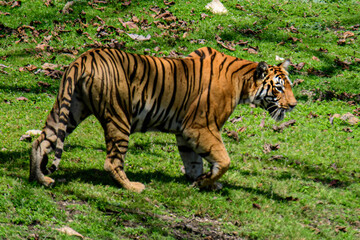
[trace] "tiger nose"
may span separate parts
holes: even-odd
[[[296,100],[295,102],[293,102],[289,103],[289,107],[292,108],[294,108],[297,104]]]

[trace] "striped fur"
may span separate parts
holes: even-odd
[[[179,151],[184,164],[186,175],[200,187],[217,188],[216,182],[228,169],[230,160],[221,138],[220,129],[238,104],[243,103],[253,103],[268,110],[273,118],[281,121],[285,112],[291,110],[296,104],[286,69],[289,64],[289,60],[278,66],[269,66],[263,62],[257,63],[229,56],[210,48],[202,48],[181,59],[152,57],[127,53],[114,49],[96,49],[88,51],[71,64],[65,73],[60,85],[59,93],[40,137],[33,142],[30,167],[30,180],[36,180],[45,185],[53,184],[54,180],[46,176],[58,168],[63,150],[64,140],[88,115],[94,114],[104,128],[107,152],[107,156],[104,167],[120,185],[127,189],[139,192],[145,188],[143,184],[129,181],[124,171],[124,158],[128,148],[129,135],[134,132],[142,132],[156,130],[176,134]],[[55,159],[50,168],[46,168],[48,160],[47,154],[55,149]],[[203,157],[212,165],[210,172],[203,174]]]

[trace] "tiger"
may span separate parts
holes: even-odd
[[[175,134],[178,148],[183,164],[185,176],[201,189],[219,189],[223,186],[217,181],[228,171],[230,159],[221,136],[221,129],[238,104],[252,103],[268,111],[271,117],[277,121],[281,121],[286,113],[292,110],[297,104],[287,70],[291,62],[287,60],[280,64],[272,66],[264,62],[254,62],[227,55],[209,47],[203,47],[182,58],[159,57],[129,53],[113,48],[101,48],[89,50],[84,53],[68,66],[62,78],[56,100],[48,116],[41,134],[32,144],[29,180],[38,182],[46,186],[52,186],[56,181],[47,176],[57,170],[62,156],[65,138],[83,121],[92,114],[100,123],[104,131],[106,147],[106,156],[104,168],[121,187],[138,193],[145,189],[145,184],[128,180],[124,169],[125,156],[128,150],[129,136],[135,132],[158,131]],[[48,153],[55,150],[53,164],[48,168]],[[210,164],[210,171],[204,172],[203,158]]]

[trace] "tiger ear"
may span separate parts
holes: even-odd
[[[289,66],[291,65],[291,63],[290,59],[286,59],[284,62],[278,65],[279,66],[283,68],[287,71]]]
[[[254,79],[256,80],[265,78],[266,74],[267,76],[268,71],[268,67],[267,63],[263,62],[259,62],[254,74]]]

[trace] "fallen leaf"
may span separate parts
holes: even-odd
[[[236,45],[232,42],[228,41],[223,41],[220,36],[216,35],[215,36],[216,42],[226,49],[227,49],[231,51],[235,51],[234,45]]]
[[[65,227],[54,229],[60,232],[64,233],[70,236],[76,236],[81,238],[84,239],[84,235],[83,237],[82,235],[71,228],[67,226],[63,226]]]
[[[244,46],[248,44],[248,41],[239,40],[239,41],[235,43],[237,45]]]
[[[277,144],[273,145],[269,143],[265,143],[263,147],[263,152],[266,154],[271,152],[272,151],[278,150],[280,148],[280,144]]]
[[[31,72],[32,71],[36,70],[37,68],[35,65],[29,64],[25,66],[25,69]]]
[[[127,0],[123,2],[120,4],[123,6],[129,6],[131,4],[131,0]]]
[[[200,13],[202,14],[200,15],[202,20],[203,20],[207,17],[208,17],[210,16],[204,13]]]
[[[9,16],[11,14],[8,12],[4,12],[0,11],[0,15]]]
[[[342,37],[344,38],[344,39],[355,36],[355,34],[354,33],[350,31],[346,31],[346,33],[345,31]]]
[[[242,11],[246,11],[243,5],[242,7],[240,4],[236,4],[235,7],[238,9]]]
[[[326,53],[328,52],[328,50],[320,47],[318,51]]]
[[[20,141],[29,141],[30,143],[31,139],[31,136],[29,134],[25,134],[21,136],[19,140]]]
[[[288,28],[290,32],[295,33],[299,33],[299,31],[293,26],[291,26]]]
[[[257,48],[252,47],[250,46],[249,48],[245,48],[242,50],[246,51],[251,54],[258,54]]]
[[[44,70],[44,74],[47,76],[48,76],[53,79],[59,79],[63,76],[64,72],[59,70]]]
[[[234,123],[243,121],[243,120],[242,116],[237,116],[229,120],[230,122],[234,124]]]
[[[15,98],[17,99],[15,100],[22,101],[28,101],[28,99],[27,98],[22,96],[22,97]]]
[[[122,24],[124,28],[133,29],[138,29],[138,26],[133,22],[130,21],[126,22],[122,23]]]
[[[150,7],[149,10],[155,12],[157,14],[159,14],[161,11],[160,7],[156,6],[152,7]]]
[[[131,34],[127,33],[128,36],[132,39],[138,41],[147,41],[151,39],[151,35],[149,34],[146,36],[135,34]]]
[[[259,204],[255,203],[252,204],[253,208],[260,209],[261,209],[261,206]]]
[[[314,56],[313,55],[312,60],[319,61],[321,60],[317,57],[315,56]]]
[[[360,119],[356,117],[352,114],[348,112],[348,113],[345,114],[340,117],[341,120],[346,121],[351,125],[355,125],[359,123],[360,121]]]
[[[315,118],[319,117],[319,115],[315,113],[311,112],[307,115],[307,118]]]
[[[283,123],[278,126],[274,125],[272,128],[274,131],[278,132],[282,132],[284,128],[291,126],[293,126],[296,122],[296,120],[290,120],[288,121]]]
[[[60,12],[64,14],[67,14],[73,11],[73,9],[71,9],[71,7],[74,3],[74,1],[68,1]]]
[[[52,0],[47,0],[45,1],[44,2],[44,3],[47,7],[52,6],[53,6]]]
[[[351,64],[352,63],[346,60],[342,61],[337,57],[334,59],[335,64],[342,67],[343,70],[348,69],[349,69],[349,67]]]
[[[293,82],[293,87],[298,85],[302,83],[303,82],[305,81],[302,79],[295,79]]]
[[[245,126],[241,127],[236,131],[239,132],[244,132],[245,131],[247,127]]]
[[[51,86],[50,84],[42,81],[38,81],[37,84],[38,86],[42,87],[47,88]]]
[[[263,128],[265,124],[265,119],[264,117],[261,121],[261,123],[259,125],[260,128]]]
[[[339,231],[343,232],[347,232],[347,230],[345,226],[336,226],[335,229],[336,232],[340,232]]]
[[[59,67],[59,65],[50,63],[45,63],[42,65],[42,69],[45,70],[53,70],[58,67]]]
[[[305,65],[305,63],[303,62],[301,62],[297,64],[292,64],[293,67],[300,71]]]
[[[346,42],[346,40],[342,38],[343,39],[339,39],[337,43],[339,45],[344,45]]]
[[[11,7],[12,8],[16,7],[20,7],[21,5],[21,1],[14,1]]]
[[[228,131],[226,132],[228,137],[233,139],[237,141],[238,142],[239,141],[239,137],[237,132],[235,131]]]
[[[300,42],[301,44],[303,42],[302,39],[301,39],[295,37],[291,37],[286,40],[291,41],[292,41],[292,43]]]
[[[163,1],[166,6],[170,6],[175,4],[176,3],[172,1],[170,2],[166,0]]]

